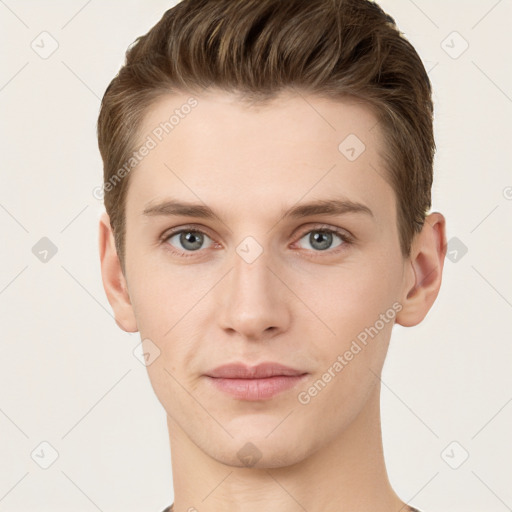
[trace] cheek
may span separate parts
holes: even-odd
[[[304,298],[304,302],[339,336],[353,335],[352,328],[364,328],[368,322],[374,323],[378,319],[380,314],[390,308],[398,295],[396,270],[389,266],[381,265],[376,262],[368,262],[368,264],[348,267],[332,268],[323,275],[317,274],[302,278],[297,282],[298,296]]]
[[[134,314],[135,315],[141,339],[148,338],[155,341],[159,346],[166,337],[165,334],[173,326],[173,319],[178,313],[178,306],[180,298],[176,299],[176,292],[166,281],[163,276],[149,270],[144,266],[131,273],[129,284],[130,298]]]
[[[398,296],[399,268],[388,261],[376,259],[354,266],[331,268],[323,275],[316,275],[301,279],[298,294],[315,314],[315,316],[308,315],[308,323],[301,328],[314,330],[316,334],[308,338],[313,340],[315,354],[321,354],[323,366],[329,367],[336,359],[338,355],[342,355],[347,351],[357,352],[347,356],[357,363],[349,363],[353,367],[374,367],[376,372],[384,360],[396,313],[393,307]],[[384,322],[380,315],[386,315]]]
[[[141,255],[140,264],[136,265],[136,258],[133,259],[129,283],[130,297],[141,337],[147,337],[164,346],[174,338],[184,336],[189,340],[195,327],[198,323],[198,318],[208,318],[208,294],[212,289],[218,279],[218,274],[210,269],[204,268],[201,272],[191,266],[166,265],[163,261],[154,261]]]

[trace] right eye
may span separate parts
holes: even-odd
[[[213,240],[203,231],[196,229],[179,229],[166,234],[161,241],[172,246],[178,254],[186,256],[190,255],[185,253],[192,253],[197,252],[202,249],[206,239],[210,240],[210,244],[206,247],[210,247],[213,243]]]

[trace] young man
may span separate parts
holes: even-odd
[[[419,56],[380,7],[366,0],[186,0],[166,12],[160,22],[127,51],[127,62],[105,92],[98,123],[99,146],[104,163],[106,213],[101,216],[99,240],[103,284],[117,323],[126,332],[140,332],[150,381],[167,414],[173,474],[174,512],[196,511],[291,512],[401,512],[415,510],[400,499],[390,485],[385,468],[380,425],[380,377],[394,323],[411,327],[422,321],[436,299],[441,283],[446,241],[444,216],[430,210],[434,149],[431,86]]]

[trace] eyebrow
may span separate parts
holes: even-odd
[[[300,204],[280,213],[283,219],[297,219],[317,215],[342,215],[348,213],[362,213],[374,218],[373,213],[368,206],[360,203],[345,199],[324,199]],[[185,202],[169,199],[153,205],[148,204],[143,211],[143,215],[148,216],[180,216],[201,218],[208,219],[220,219],[211,208],[203,204]]]

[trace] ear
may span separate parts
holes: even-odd
[[[417,325],[424,319],[437,297],[441,285],[443,268],[446,251],[446,223],[443,214],[436,212],[427,216],[421,232],[416,235],[412,244],[410,257],[406,260],[401,300],[402,308],[396,317],[396,323],[406,327]]]
[[[109,302],[114,312],[116,324],[123,330],[127,332],[137,332],[138,330],[133,309],[128,292],[127,282],[121,268],[120,262],[115,245],[114,238],[108,213],[102,212],[99,223],[99,250],[103,285]]]

